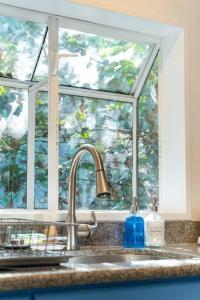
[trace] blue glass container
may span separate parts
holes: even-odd
[[[123,246],[127,248],[143,248],[144,246],[145,235],[144,232],[144,220],[137,212],[137,202],[135,197],[133,200],[133,204],[131,210],[131,215],[127,217],[124,223],[124,229]]]

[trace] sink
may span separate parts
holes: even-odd
[[[88,270],[107,269],[112,268],[110,269],[127,268],[134,267],[144,264],[152,263],[153,261],[164,260],[168,259],[169,258],[164,258],[160,256],[155,255],[141,254],[114,254],[110,255],[101,255],[83,256],[73,257],[69,258],[68,262],[64,263],[61,263],[61,266],[64,266],[70,269],[83,270]]]
[[[46,265],[43,264],[39,265],[34,265],[10,266],[4,267],[0,266],[0,275],[1,273],[10,272],[14,273],[27,272],[41,272],[46,271],[50,272],[53,271],[66,269],[66,268],[59,265]]]
[[[19,272],[21,271],[25,272],[30,271],[43,271],[47,270],[49,271],[62,269],[66,267],[72,269],[80,268],[93,269],[93,268],[98,269],[113,268],[121,266],[131,266],[138,262],[147,261],[158,260],[162,258],[156,255],[140,254],[120,254],[96,255],[88,256],[84,255],[80,256],[48,256],[46,252],[46,256],[40,256],[37,252],[36,255],[18,257],[17,254],[11,258],[6,256],[4,252],[5,258],[0,260],[0,272],[11,271]]]
[[[134,261],[140,261],[155,260],[162,259],[157,256],[145,255],[146,254],[141,255],[127,254],[121,254],[117,255],[104,255],[86,256],[76,257],[70,258],[68,263],[72,265],[72,264],[76,265],[77,264],[84,264],[88,265],[93,264],[116,263],[128,263]]]

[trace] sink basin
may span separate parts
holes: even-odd
[[[157,256],[144,255],[124,254],[121,254],[117,255],[107,255],[99,256],[101,255],[90,256],[86,256],[76,257],[70,258],[68,264],[71,265],[84,264],[88,265],[93,264],[114,264],[129,263],[135,261],[140,261],[155,260],[162,259]]]

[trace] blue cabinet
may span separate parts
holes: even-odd
[[[130,300],[138,299],[143,300],[191,300],[200,300],[200,277],[197,278],[192,278],[150,281],[118,283],[97,285],[64,287],[32,290],[17,292],[0,293],[0,300]]]
[[[96,286],[84,287],[76,287],[69,289],[64,289],[40,292],[34,294],[34,300],[124,300],[132,300],[136,299],[145,300],[149,299],[160,300],[200,300],[200,280],[196,280],[192,281],[190,280],[174,281],[158,281],[150,282],[146,281],[138,283],[123,284],[113,285]]]
[[[28,292],[27,293],[25,292],[15,292],[1,293],[0,291],[0,300],[32,300],[32,293]]]

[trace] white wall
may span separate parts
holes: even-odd
[[[162,39],[161,44],[159,75],[159,91],[158,95],[159,125],[159,191],[161,208],[161,211],[169,216],[171,214],[175,218],[190,218],[190,210],[188,206],[191,200],[187,193],[190,189],[188,183],[189,177],[187,176],[186,167],[187,158],[186,153],[186,135],[185,130],[187,125],[185,116],[186,110],[185,103],[186,99],[185,94],[184,58],[184,57],[184,30],[177,34],[170,35]]]

